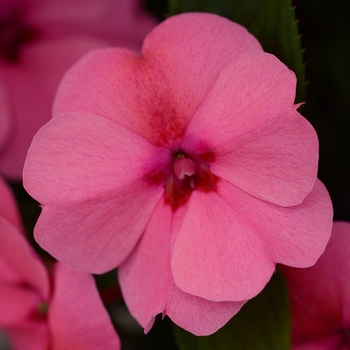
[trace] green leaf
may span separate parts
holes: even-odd
[[[290,350],[290,323],[289,302],[283,276],[278,272],[259,295],[244,305],[240,312],[229,321],[226,325],[211,336],[203,337],[197,337],[176,326],[175,330],[175,334],[180,350]]]
[[[297,102],[303,102],[305,86],[305,69],[302,58],[301,44],[294,12],[292,5],[291,0],[219,0],[170,0],[168,16],[186,12],[209,12],[217,14],[239,23],[248,29],[261,43],[265,51],[274,54],[292,70],[296,73],[298,79],[297,94]]]

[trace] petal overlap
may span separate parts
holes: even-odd
[[[179,326],[196,335],[207,335],[213,333],[220,328],[235,314],[240,310],[244,302],[216,302],[186,293],[177,286],[174,282],[170,266],[170,259],[175,238],[182,223],[186,210],[182,210],[173,217],[171,209],[160,202],[153,214],[149,224],[141,240],[131,255],[119,268],[119,279],[126,303],[132,314],[144,328],[146,333],[152,327],[155,317],[159,313],[169,316]],[[187,262],[183,260],[183,269],[187,268]],[[158,255],[150,253],[157,248]],[[142,295],[138,292],[142,290]]]
[[[122,125],[147,139],[154,144],[161,145],[180,140],[190,119],[224,66],[240,53],[248,49],[261,50],[261,46],[253,36],[240,26],[231,26],[229,21],[217,16],[202,14],[195,17],[191,14],[170,18],[162,24],[162,29],[152,31],[145,41],[142,50],[143,54],[142,58],[128,51],[115,49],[94,52],[87,56],[76,66],[72,68],[69,75],[63,80],[54,104],[54,115],[75,111],[95,113],[115,120]],[[197,39],[191,43],[180,39],[185,33],[189,37],[190,33]],[[75,87],[77,82],[84,82],[82,90],[76,94]],[[94,65],[95,60],[102,62],[99,66]]]
[[[43,208],[43,212],[36,225],[34,232],[35,238],[41,246],[51,252],[53,256],[70,266],[83,272],[104,273],[118,265],[125,259],[132,250],[145,229],[152,213],[163,192],[162,188],[155,189],[143,186],[135,186],[119,193],[116,197],[112,196],[79,202],[75,202],[70,205],[47,205]],[[84,222],[80,221],[82,216],[87,218]]]
[[[141,183],[142,178],[151,170],[153,164],[161,169],[168,164],[170,156],[169,151],[163,148],[155,147],[142,138],[117,124],[95,115],[79,114],[70,114],[57,117],[52,120],[36,135],[35,140],[28,153],[24,172],[29,175],[24,179],[24,187],[43,204],[49,203],[53,201],[57,203],[75,202],[108,196],[112,193],[117,196],[119,191],[125,191],[126,186],[131,186],[135,183]],[[40,167],[42,176],[38,179],[34,179],[30,174]],[[60,139],[56,137],[58,131],[61,135]],[[44,193],[41,188],[47,189]],[[146,181],[143,187],[147,187]]]
[[[174,245],[171,264],[175,282],[183,291],[214,301],[240,301],[252,298],[262,290],[270,278],[275,268],[275,264],[266,244],[253,225],[242,215],[239,201],[228,203],[227,198],[235,198],[227,192],[227,187],[219,184],[218,193],[205,194],[198,192],[193,193],[189,203],[187,212]]]
[[[294,74],[275,57],[267,53],[254,51],[242,54],[223,70],[202,104],[195,114],[187,130],[182,145],[189,152],[193,152],[203,144],[207,147],[203,151],[212,151],[215,155],[215,160],[211,165],[211,171],[258,198],[283,206],[299,205],[313,187],[317,175],[318,155],[318,142],[316,133],[312,127],[296,110],[294,104],[296,79]]]

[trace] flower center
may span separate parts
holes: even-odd
[[[158,165],[146,174],[143,179],[145,181],[151,186],[155,186],[164,185],[164,202],[171,207],[174,212],[181,206],[186,204],[190,197],[193,191],[200,191],[206,193],[213,191],[216,191],[219,178],[210,171],[210,163],[216,160],[213,152],[205,152],[198,155],[189,155],[182,151],[173,152],[173,159],[166,165]]]
[[[179,180],[184,180],[186,176],[192,177],[196,172],[196,166],[193,160],[189,158],[185,158],[187,157],[182,153],[178,153],[175,157],[174,165],[173,166],[174,172],[176,176]]]
[[[23,17],[18,9],[11,7],[5,5],[0,11],[0,57],[4,60],[9,63],[17,63],[20,59],[20,52],[23,45],[29,42],[34,40],[37,36],[37,31],[32,27],[28,25],[23,21]],[[1,0],[0,1],[0,6],[3,6]]]
[[[189,157],[183,152],[177,152],[174,157],[172,172],[166,181],[165,186],[165,203],[171,206],[174,212],[181,206],[187,203],[193,191],[198,190],[196,191],[208,192],[216,190],[216,185],[218,181],[218,177],[211,172],[208,164],[200,157]]]
[[[48,315],[49,306],[47,302],[41,301],[37,304],[37,305],[35,309],[33,311],[31,315],[31,319],[34,320],[38,321],[41,320],[46,320]]]

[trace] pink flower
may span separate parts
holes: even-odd
[[[14,350],[27,350],[34,349],[39,350],[82,349],[120,349],[120,343],[109,318],[100,299],[92,276],[74,271],[58,262],[53,268],[51,284],[45,268],[25,239],[17,225],[18,219],[11,193],[1,180],[0,185],[0,241],[0,326],[7,334]]]
[[[286,267],[282,267],[289,290],[292,318],[292,336],[293,350],[347,350],[350,346],[350,222],[335,222],[333,228],[332,235],[325,251],[314,266],[302,270]]]
[[[144,37],[155,26],[155,21],[141,11],[141,0],[0,0],[0,172],[13,179],[21,179],[23,166],[27,151],[33,137],[40,127],[50,120],[53,98],[60,80],[67,69],[89,50],[101,47],[120,45],[138,51]]]
[[[296,79],[294,74],[274,56],[263,52],[257,40],[239,25],[212,14],[191,13],[169,18],[148,35],[143,45],[141,57],[130,51],[116,48],[91,52],[66,74],[54,105],[54,117],[35,137],[29,152],[24,171],[24,184],[29,193],[42,204],[43,210],[35,229],[35,236],[40,245],[58,259],[79,270],[101,273],[120,265],[119,273],[120,283],[127,305],[140,324],[148,331],[158,313],[166,314],[178,325],[198,335],[213,333],[232,317],[246,301],[259,293],[270,279],[278,262],[293,266],[304,267],[312,265],[323,251],[331,233],[332,207],[327,191],[317,178],[318,143],[315,131],[297,111],[294,103]]]

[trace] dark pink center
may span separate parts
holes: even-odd
[[[22,46],[34,40],[37,36],[37,30],[33,27],[29,25],[25,22],[20,10],[16,8],[9,8],[4,11],[0,11],[0,57],[7,62],[11,63],[15,63],[19,61],[21,57],[20,56]],[[1,7],[1,0],[0,5]]]
[[[35,308],[34,307],[29,315],[28,315],[30,320],[37,321],[42,321],[47,319],[48,310],[49,306],[47,302],[40,300],[37,304]],[[38,295],[38,291],[32,286],[25,282],[19,285],[19,289],[26,290],[34,295]],[[38,299],[42,299],[40,294]]]
[[[34,321],[43,321],[47,320],[48,315],[49,305],[45,302],[41,302],[37,305],[36,310],[35,308],[30,316],[30,319]]]
[[[165,191],[164,196],[165,203],[171,207],[174,212],[181,206],[186,204],[190,197],[193,191],[209,192],[216,191],[216,188],[219,178],[210,171],[210,164],[215,158],[214,154],[210,152],[196,156],[191,156],[181,151],[174,153],[172,163],[170,164],[168,169],[157,169],[146,175],[145,180],[152,185],[164,184]]]

